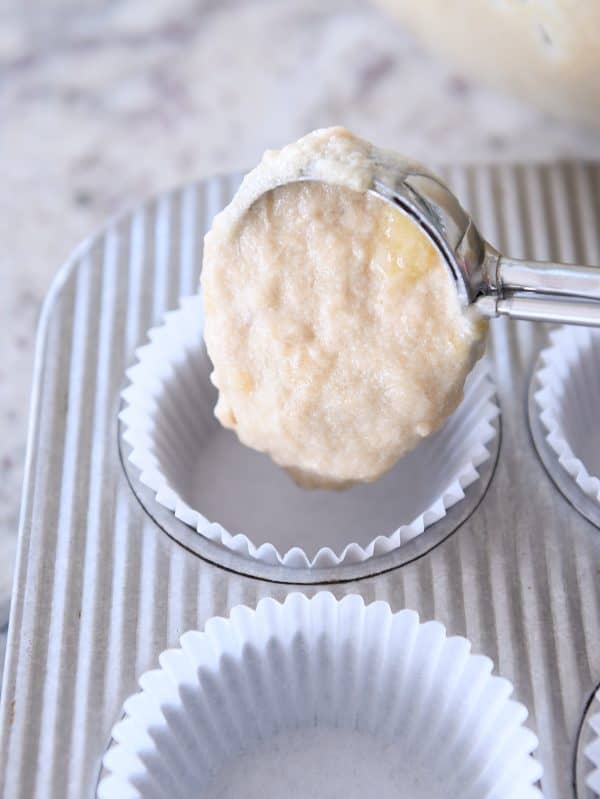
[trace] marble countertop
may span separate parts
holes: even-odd
[[[74,246],[112,214],[174,184],[204,174],[252,165],[266,147],[281,145],[314,128],[339,123],[372,140],[427,161],[541,159],[565,157],[600,158],[600,136],[553,119],[516,101],[473,85],[425,53],[388,18],[365,0],[158,0],[31,0],[5,0],[0,9],[0,115],[2,132],[0,198],[0,318],[2,322],[0,341],[0,664],[6,628],[17,532],[36,321],[41,303],[56,270]]]

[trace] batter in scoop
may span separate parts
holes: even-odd
[[[214,368],[212,379],[220,392],[215,412],[222,424],[236,431],[242,443],[268,454],[301,484],[313,487],[340,487],[376,479],[441,424],[461,401],[465,378],[482,351],[486,325],[473,310],[462,310],[451,278],[435,246],[411,219],[368,191],[373,163],[394,157],[338,128],[315,132],[280,151],[268,152],[259,166],[249,174],[229,207],[218,216],[206,237],[202,281],[205,312],[205,340]],[[320,178],[268,187],[307,173]]]

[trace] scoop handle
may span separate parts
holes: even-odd
[[[546,296],[537,298],[524,296],[509,296],[500,298],[489,295],[485,295],[478,299],[475,304],[484,316],[506,316],[513,319],[519,319],[532,321],[600,327],[600,302],[585,301]]]
[[[554,262],[542,262],[513,259],[501,255],[497,269],[497,289],[500,296],[510,295],[514,292],[529,292],[595,300],[600,301],[600,267],[583,266]]]
[[[596,267],[573,265],[555,262],[540,262],[514,259],[499,255],[493,289],[479,298],[476,303],[480,311],[487,316],[503,316],[526,320],[590,326],[600,326],[600,268]]]

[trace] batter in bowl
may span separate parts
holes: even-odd
[[[377,479],[423,439],[437,429],[461,401],[465,378],[482,352],[487,326],[474,309],[464,310],[439,252],[417,225],[396,208],[368,192],[374,163],[394,158],[339,127],[314,132],[279,151],[270,151],[247,177],[231,204],[216,219],[205,240],[202,286],[205,312],[205,340],[214,368],[212,379],[220,394],[215,412],[222,425],[234,429],[242,443],[268,454],[305,487],[341,487]],[[315,179],[297,181],[306,174]]]

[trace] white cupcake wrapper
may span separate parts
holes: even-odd
[[[593,768],[587,776],[586,781],[588,786],[596,795],[600,797],[600,688],[596,693],[595,697],[593,701],[596,712],[591,715],[588,722],[593,732],[593,738],[585,749],[585,755],[593,765]]]
[[[229,619],[211,618],[203,632],[187,632],[181,639],[181,648],[163,652],[159,658],[161,668],[144,674],[139,680],[142,691],[124,702],[125,717],[113,728],[113,743],[104,757],[105,776],[98,787],[99,799],[170,799],[240,795],[239,780],[243,779],[243,796],[309,796],[313,784],[326,786],[331,796],[409,796],[415,799],[459,796],[463,799],[529,799],[542,796],[535,786],[542,769],[532,755],[538,741],[523,724],[528,714],[524,706],[510,699],[512,683],[491,674],[493,663],[486,657],[471,654],[466,638],[447,636],[440,622],[420,623],[416,613],[407,609],[394,614],[387,603],[379,601],[365,606],[360,595],[349,595],[339,601],[327,591],[310,598],[294,592],[281,604],[271,598],[261,600],[255,611],[241,605],[233,609]],[[369,789],[360,794],[361,780],[368,781]],[[303,778],[300,786],[293,784],[297,774]]]
[[[598,406],[600,399],[600,331],[591,328],[566,326],[553,331],[550,335],[551,345],[540,354],[542,366],[536,373],[540,388],[534,396],[540,412],[540,419],[547,433],[546,438],[548,445],[556,454],[561,465],[586,495],[600,504],[600,469],[593,469],[599,474],[591,474],[578,449],[582,442],[591,442],[595,436],[595,448],[600,449]]]
[[[465,489],[479,477],[478,469],[490,456],[488,445],[497,432],[493,422],[499,413],[494,390],[486,362],[480,362],[468,378],[464,401],[444,427],[408,456],[427,465],[427,489],[432,493],[417,511],[407,515],[408,521],[386,536],[367,529],[374,536],[360,543],[351,539],[336,548],[325,543],[310,554],[299,545],[285,546],[278,541],[255,544],[247,530],[233,534],[220,523],[210,521],[200,510],[182,496],[181,476],[186,469],[192,474],[202,432],[192,434],[193,429],[201,430],[203,425],[213,424],[214,390],[208,382],[208,361],[204,353],[202,334],[203,313],[200,295],[183,298],[179,309],[168,313],[163,324],[149,331],[150,342],[136,351],[138,362],[126,372],[130,382],[123,392],[124,408],[120,414],[124,440],[132,447],[128,458],[140,471],[140,481],[154,491],[156,501],[203,535],[243,556],[293,568],[323,568],[360,562],[387,553],[423,532],[427,527],[444,517],[449,509],[463,498]],[[393,492],[402,491],[403,485],[393,485]],[[407,496],[414,496],[413,486],[406,489]],[[409,477],[414,460],[406,467]],[[309,492],[303,492],[304,502],[308,502]],[[395,524],[403,520],[394,517]]]

